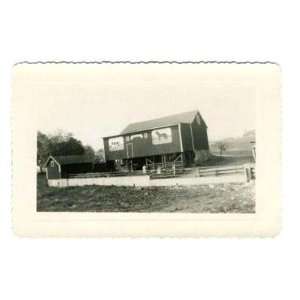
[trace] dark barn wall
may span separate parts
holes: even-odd
[[[50,160],[48,164],[47,167],[48,179],[59,179],[60,177],[59,168],[57,164],[55,162],[53,167],[51,167],[51,163],[50,162],[51,162]]]
[[[127,159],[127,145],[132,143],[133,147],[133,158],[142,157],[150,157],[155,155],[159,155],[171,153],[176,153],[181,152],[181,146],[178,126],[170,126],[166,128],[171,128],[172,142],[168,143],[155,145],[152,143],[152,139],[151,130],[147,131],[139,132],[132,134],[133,135],[147,132],[149,137],[145,138],[136,138],[127,142],[126,140],[124,143],[124,150],[118,151],[109,151],[108,143],[108,139],[106,137],[104,140],[105,157],[106,161],[120,159]]]
[[[72,164],[62,165],[61,168],[62,174],[62,178],[67,178],[69,174],[75,174],[92,172],[93,170],[93,164],[91,163],[75,163],[77,164]]]
[[[181,126],[181,132],[182,138],[183,150],[186,151],[193,151],[192,135],[191,132],[190,124],[186,124],[182,123]]]
[[[112,172],[116,170],[114,161],[108,161],[104,163],[95,163],[95,164],[93,168],[93,172]]]
[[[153,131],[148,131],[148,138],[144,139],[146,138],[141,139],[137,138],[132,141],[128,142],[126,142],[126,144],[133,143],[133,149],[134,157],[141,157],[158,155],[179,152],[181,152],[180,140],[178,126],[173,126],[171,127],[172,141],[173,142],[169,143],[154,145],[152,142],[152,137],[151,132]]]
[[[207,134],[207,130],[206,126],[203,121],[202,121],[200,125],[194,120],[191,125],[194,139],[194,144],[195,150],[209,150],[208,138]]]
[[[109,161],[114,160],[121,159],[126,157],[126,148],[125,146],[123,150],[115,151],[109,151],[109,147],[108,142],[109,138],[104,138],[104,147],[105,157],[105,161]]]

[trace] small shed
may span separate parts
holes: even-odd
[[[50,155],[44,165],[46,169],[46,173],[47,179],[53,179],[68,178],[70,174],[74,174],[92,172],[93,168],[94,161],[92,158],[82,155],[57,156]]]

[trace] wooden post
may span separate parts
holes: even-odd
[[[246,164],[244,167],[244,169],[246,181],[247,182],[251,181],[250,180],[249,168]]]

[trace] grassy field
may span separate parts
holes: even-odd
[[[254,183],[246,184],[222,184],[214,185],[163,187],[142,188],[136,187],[96,186],[57,188],[47,186],[45,175],[38,175],[37,182],[37,210],[51,212],[153,212],[180,212],[203,213],[255,213]]]

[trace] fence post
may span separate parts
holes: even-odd
[[[249,182],[251,178],[251,175],[249,171],[251,170],[249,168],[247,164],[246,166],[245,164],[244,169],[245,174],[246,182]]]

